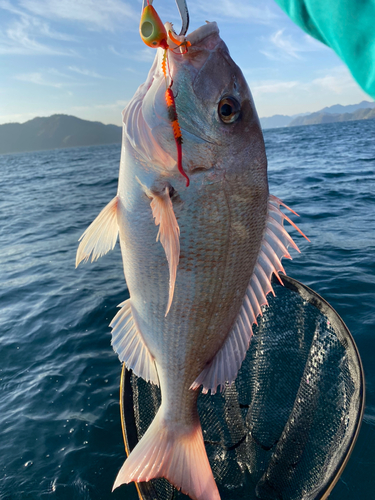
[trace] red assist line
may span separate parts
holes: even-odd
[[[177,166],[179,171],[186,179],[186,187],[188,187],[190,183],[189,178],[183,169],[182,164],[182,136],[180,126],[178,120],[175,102],[174,96],[171,88],[169,87],[166,91],[165,96],[168,112],[168,116],[172,127],[177,149]]]

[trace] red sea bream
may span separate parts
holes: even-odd
[[[162,398],[161,407],[146,433],[125,462],[115,481],[114,488],[132,481],[145,481],[162,476],[195,500],[212,500],[220,498],[205,450],[197,408],[199,388],[214,393],[235,379],[250,343],[252,328],[271,289],[271,274],[283,270],[280,259],[289,256],[288,245],[296,246],[282,225],[287,218],[279,209],[281,202],[268,192],[267,163],[262,132],[251,94],[243,74],[231,58],[215,23],[208,23],[187,36],[191,46],[186,54],[170,52],[169,67],[177,111],[183,138],[183,168],[191,180],[188,188],[177,168],[175,142],[165,103],[165,79],[161,69],[163,50],[159,49],[146,81],[138,90],[123,113],[123,139],[117,195],[103,210],[82,236],[76,262],[94,260],[113,248],[119,235],[125,276],[130,298],[121,304],[119,311],[111,323],[113,347],[122,361],[140,377],[160,386]]]

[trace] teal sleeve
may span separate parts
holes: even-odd
[[[332,48],[345,63],[362,89],[375,99],[375,0],[275,0],[279,5],[297,25],[310,35]]]

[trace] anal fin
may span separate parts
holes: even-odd
[[[280,210],[280,204],[296,215],[298,215],[280,200],[271,194],[268,203],[268,213],[265,233],[258,256],[240,311],[232,328],[226,340],[211,362],[203,370],[193,383],[189,389],[197,389],[203,384],[203,393],[210,391],[215,394],[219,385],[219,390],[223,390],[226,383],[232,383],[235,379],[248,350],[252,334],[252,326],[256,321],[257,316],[262,314],[262,306],[268,304],[266,297],[270,292],[274,294],[271,282],[272,274],[276,275],[282,285],[278,272],[285,272],[281,262],[282,257],[291,258],[287,247],[292,246],[299,251],[297,246],[284,227],[283,223],[285,219],[301,234],[309,241],[299,228]]]
[[[86,230],[79,239],[80,243],[77,251],[76,260],[76,268],[82,261],[87,262],[91,258],[91,263],[114,248],[117,240],[118,232],[117,212],[118,202],[118,198],[117,196],[111,200]]]
[[[113,348],[119,357],[120,361],[125,362],[127,368],[132,370],[136,375],[141,377],[146,380],[158,385],[159,383],[157,372],[153,358],[134,319],[131,308],[131,299],[129,299],[120,304],[120,309],[110,324],[112,331],[112,344]]]

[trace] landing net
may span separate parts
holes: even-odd
[[[357,437],[363,413],[364,399],[364,377],[361,361],[352,336],[341,319],[328,303],[313,291],[292,278],[282,276],[284,288],[276,281],[273,285],[277,297],[268,296],[270,306],[265,308],[254,333],[248,353],[235,382],[221,393],[214,396],[200,394],[198,407],[208,456],[222,499],[307,500],[327,498],[345,467]],[[160,390],[123,368],[120,399],[125,446],[127,453],[133,449],[152,421],[160,404]],[[168,500],[189,498],[176,490],[164,479],[157,479],[146,483],[139,483],[137,487],[140,498],[146,500]]]

